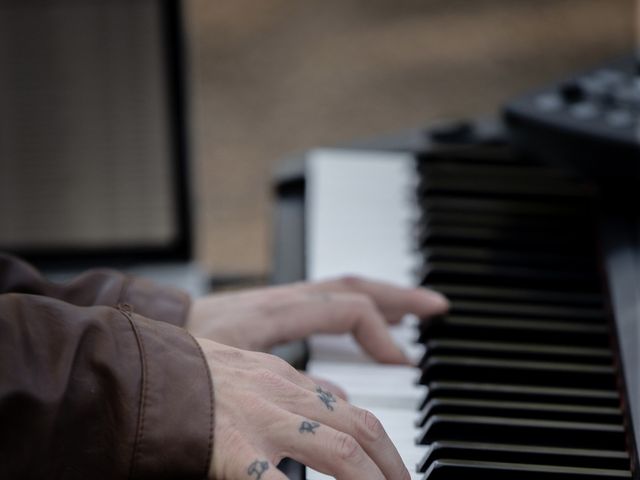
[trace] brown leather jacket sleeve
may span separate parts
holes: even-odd
[[[148,280],[124,274],[113,270],[103,269],[87,271],[67,284],[57,284],[49,282],[32,266],[15,257],[0,253],[0,293],[12,292],[39,295],[55,298],[79,306],[94,306],[98,305],[113,306],[123,303],[131,304],[137,313],[150,319],[163,321],[182,327],[186,322],[190,301],[188,295],[174,288],[159,286]]]
[[[174,289],[155,285],[151,282],[108,270],[92,270],[63,285],[48,282],[30,265],[12,256],[0,254],[0,478],[139,479],[206,478],[212,450],[213,420],[213,393],[207,364],[197,343],[184,329],[176,327],[185,324],[190,302],[187,295]]]
[[[206,363],[197,343],[185,330],[166,323],[149,320],[128,310],[102,306],[84,307],[40,295],[10,293],[0,295],[0,478],[133,479],[206,478],[212,447],[213,417],[213,393]],[[104,284],[93,298],[100,298],[113,287]],[[65,293],[75,298],[72,286]]]

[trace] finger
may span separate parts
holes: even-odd
[[[274,444],[283,445],[284,455],[300,462],[316,470],[329,475],[339,480],[345,479],[363,478],[377,480],[385,479],[380,469],[360,445],[353,436],[313,420],[294,414],[288,414],[288,420],[278,432],[273,432],[272,440]],[[385,478],[400,479],[400,475]]]
[[[325,390],[327,390],[344,400],[348,401],[348,396],[345,390],[336,384],[326,379],[318,377],[312,375],[304,374],[308,379],[316,385],[321,387]]]
[[[365,302],[355,307],[354,317],[351,332],[355,339],[360,345],[371,357],[380,362],[391,364],[411,364],[411,362],[399,346],[396,345],[387,327],[387,323],[382,315],[369,302]],[[347,308],[347,320],[350,311]]]
[[[449,301],[439,292],[420,287],[416,288],[406,288],[383,282],[370,280],[355,276],[348,276],[340,278],[316,283],[304,284],[309,291],[326,292],[352,292],[368,295],[385,314],[390,322],[397,323],[406,313],[411,313],[421,317],[427,317],[444,313],[449,309]]]
[[[353,406],[318,386],[314,396],[305,391],[291,396],[280,405],[285,405],[288,410],[296,414],[352,436],[383,473],[386,478],[401,479],[409,478],[408,472],[398,452],[378,419],[371,412]]]
[[[266,400],[279,408],[329,426],[337,430],[351,435],[380,468],[387,478],[402,479],[407,472],[401,458],[379,420],[371,413],[351,405],[320,386],[316,386],[313,391],[292,382],[268,368],[264,368],[251,374],[256,376],[252,383],[263,387],[261,391]],[[270,430],[278,430],[278,426],[281,422],[271,421]],[[271,412],[269,418],[282,418],[282,415]],[[261,446],[266,450],[269,448],[267,444]],[[266,409],[261,412],[266,415]]]
[[[302,338],[315,333],[344,333],[351,332],[355,339],[370,356],[376,360],[384,363],[399,364],[410,364],[409,360],[404,353],[394,342],[388,330],[387,323],[370,299],[364,295],[348,293],[338,293],[309,296],[306,301],[298,303],[281,322],[286,325],[285,330],[294,338]],[[304,317],[304,321],[299,320]]]
[[[232,480],[245,480],[249,479],[272,480],[286,480],[286,476],[279,472],[267,455],[247,443],[235,447],[233,461],[222,471],[214,471],[214,478],[222,478]]]
[[[236,451],[235,460],[231,469],[232,471],[222,477],[231,480],[287,480],[287,477],[281,472],[268,460],[268,456],[260,452],[247,444]]]

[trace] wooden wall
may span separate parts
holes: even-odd
[[[438,119],[490,113],[512,95],[629,49],[633,46],[634,0],[326,0],[319,2],[294,0],[185,0],[191,58],[192,138],[195,156],[194,175],[197,203],[196,221],[199,257],[214,274],[266,274],[270,268],[270,175],[274,165],[284,156],[310,148],[419,126]]]

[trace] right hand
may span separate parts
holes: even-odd
[[[448,308],[448,301],[439,293],[423,288],[404,288],[388,283],[350,276],[340,278],[318,282],[307,282],[229,293],[213,294],[195,300],[190,311],[187,328],[194,336],[204,338],[246,350],[269,351],[272,347],[281,343],[304,338],[317,333],[330,333],[334,334],[350,332],[354,338],[373,359],[383,363],[408,364],[409,360],[393,340],[388,330],[389,325],[398,324],[408,312],[423,318],[444,314]]]
[[[275,466],[286,456],[338,479],[404,480],[411,478],[398,453],[378,419],[371,413],[351,405],[316,384],[279,358],[265,353],[244,351],[197,337],[209,364],[214,385],[215,413],[214,448],[209,477],[221,480],[287,480]]]

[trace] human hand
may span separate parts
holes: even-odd
[[[197,338],[208,362],[213,381],[215,422],[213,454],[208,477],[220,480],[286,480],[285,476],[275,468],[282,458],[289,457],[338,479],[407,480],[410,476],[399,455],[378,419],[369,412],[353,406],[320,387],[279,358],[265,353],[245,351],[213,342],[206,339]]]
[[[315,283],[302,283],[244,291],[235,293],[210,295],[194,301],[186,327],[193,335],[247,350],[267,351],[278,344],[303,338],[315,333],[340,333],[351,332],[356,340],[371,357],[385,363],[408,363],[406,356],[394,343],[387,329],[388,324],[398,324],[406,313],[412,313],[424,318],[443,313],[448,309],[448,302],[441,294],[422,288],[402,288],[389,284],[351,276]]]

